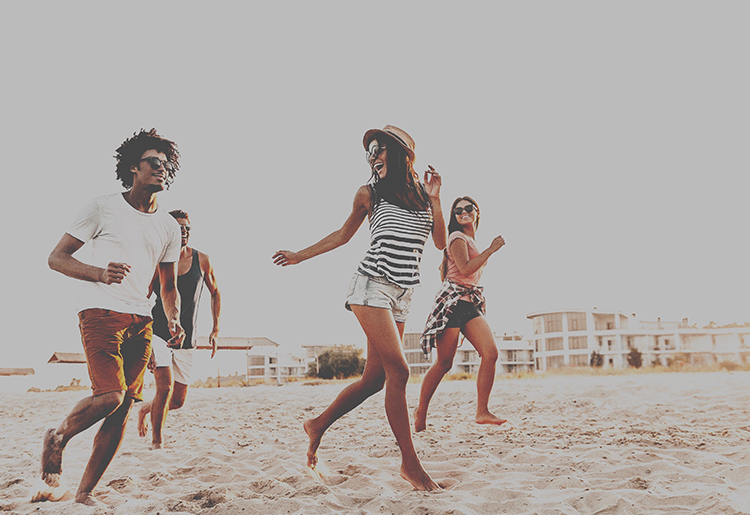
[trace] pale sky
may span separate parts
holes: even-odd
[[[123,190],[115,178],[113,151],[136,130],[154,128],[179,145],[183,165],[172,188],[158,197],[161,208],[188,210],[193,228],[190,244],[212,257],[223,298],[222,336],[266,336],[293,352],[303,344],[365,344],[355,316],[342,308],[348,283],[369,242],[366,223],[348,245],[295,267],[275,268],[270,258],[277,249],[301,250],[341,226],[350,210],[356,189],[370,177],[361,142],[364,131],[393,123],[409,132],[416,142],[417,170],[433,165],[443,176],[442,202],[446,211],[456,196],[472,195],[481,207],[480,248],[501,233],[508,244],[490,259],[484,275],[490,325],[496,333],[532,331],[526,314],[539,310],[596,307],[634,313],[640,318],[726,323],[750,321],[748,218],[748,121],[750,117],[747,22],[750,6],[743,2],[591,2],[463,2],[439,7],[434,2],[269,2],[220,6],[179,2],[106,3],[4,2],[0,6],[0,42],[3,48],[1,141],[6,185],[0,194],[5,244],[0,258],[5,276],[1,367],[34,367],[39,375],[53,351],[81,351],[73,300],[80,289],[76,281],[49,270],[46,258],[84,203],[93,197]],[[407,331],[420,332],[439,284],[440,252],[430,245],[422,262],[423,285],[416,289]],[[209,296],[203,295],[198,335],[210,332]]]

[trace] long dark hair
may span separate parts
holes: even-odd
[[[430,206],[429,198],[413,167],[413,159],[403,146],[391,137],[379,133],[376,138],[380,144],[385,144],[387,149],[386,157],[387,173],[385,177],[381,179],[373,169],[371,180],[370,178],[371,202],[371,207],[377,204],[381,199],[409,210],[420,211],[427,211]]]
[[[450,219],[447,230],[449,236],[454,232],[458,231],[460,232],[464,232],[464,228],[458,221],[453,211],[459,202],[464,201],[468,202],[473,205],[476,211],[476,216],[474,225],[475,231],[478,227],[480,218],[480,211],[477,203],[472,197],[464,196],[456,199],[453,203],[450,210]],[[443,253],[443,259],[439,268],[441,280],[444,280],[447,273],[448,262],[447,253],[447,246]]]

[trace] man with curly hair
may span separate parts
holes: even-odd
[[[33,495],[32,500],[61,500],[69,497],[60,484],[63,450],[71,438],[104,419],[94,439],[92,452],[75,496],[76,502],[94,506],[103,504],[92,496],[92,492],[120,446],[130,410],[134,402],[142,400],[143,378],[151,352],[152,325],[149,286],[156,269],[159,276],[164,309],[171,337],[168,344],[180,347],[185,334],[180,324],[180,299],[176,282],[181,243],[180,227],[174,218],[157,205],[157,193],[169,187],[179,167],[179,155],[176,145],[152,130],[141,131],[125,141],[116,151],[116,175],[127,191],[95,198],[85,206],[49,256],[49,268],[82,281],[82,295],[79,313],[79,325],[94,395],[80,401],[57,428],[48,429],[44,438],[41,468],[42,478],[47,485]],[[73,256],[86,242],[91,242],[92,254],[90,263],[84,263]]]

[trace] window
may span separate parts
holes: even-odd
[[[542,341],[540,338],[539,340],[535,340],[535,346],[536,352],[542,352],[543,350],[543,346]]]
[[[570,336],[569,339],[569,349],[588,349],[588,340],[586,336]]]
[[[564,365],[564,357],[562,356],[552,356],[547,358],[547,368],[550,369],[562,368]]]
[[[535,334],[540,334],[543,332],[542,329],[542,318],[539,316],[532,318],[533,326],[534,335]]]
[[[563,337],[558,337],[556,338],[547,338],[546,343],[547,351],[559,351],[563,350]]]
[[[562,332],[562,313],[552,313],[543,315],[544,321],[544,332],[547,333]]]
[[[567,313],[568,327],[568,331],[586,331],[586,313]]]
[[[569,362],[571,366],[577,366],[575,367],[584,366],[589,366],[589,356],[586,354],[576,354],[570,356],[570,360]]]

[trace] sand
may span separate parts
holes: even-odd
[[[471,381],[443,381],[432,403],[427,431],[414,435],[416,447],[426,469],[445,490],[437,493],[416,492],[398,476],[399,454],[384,415],[382,392],[334,425],[325,436],[318,456],[329,475],[321,482],[309,476],[304,465],[307,440],[301,425],[303,420],[319,413],[342,388],[343,384],[264,386],[246,388],[190,389],[185,407],[169,415],[165,432],[167,449],[149,450],[149,439],[138,437],[133,411],[122,447],[94,493],[112,509],[88,508],[69,501],[30,503],[31,493],[37,483],[42,437],[46,428],[56,425],[86,392],[5,394],[0,401],[0,512],[19,514],[241,514],[467,514],[648,514],[681,513],[722,514],[750,513],[750,372],[674,373],[598,377],[565,376],[497,381],[490,408],[511,422],[499,428],[474,424],[475,384]],[[63,482],[75,491],[90,450],[95,427],[73,439],[65,452]],[[411,409],[415,408],[420,384],[409,384],[407,394]]]

